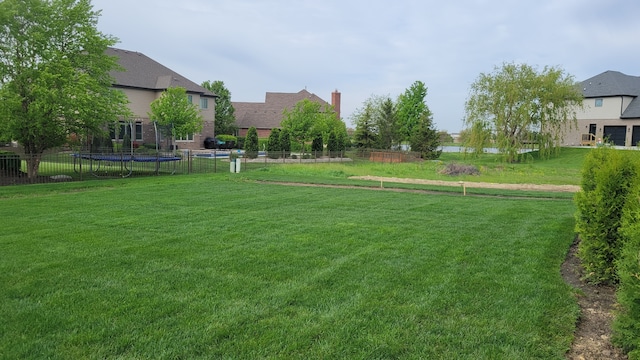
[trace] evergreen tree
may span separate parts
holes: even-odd
[[[215,99],[215,131],[216,135],[224,134],[233,135],[238,129],[235,123],[235,110],[231,101],[231,93],[225,86],[223,81],[205,81],[200,85],[218,96]]]
[[[291,152],[291,140],[289,132],[287,129],[282,129],[280,132],[280,148],[283,153],[283,155],[285,158],[289,156]]]
[[[316,156],[320,155],[321,157],[323,150],[323,142],[322,133],[318,132],[314,135],[311,146],[311,150]]]
[[[259,149],[259,142],[256,128],[252,126],[248,130],[244,145],[245,155],[248,158],[252,159],[257,158]]]
[[[355,146],[359,148],[374,148],[377,141],[377,131],[373,116],[373,108],[371,104],[367,102],[363,110],[358,111],[355,116],[356,128],[354,138]]]
[[[331,132],[328,139],[327,144],[327,149],[329,153],[330,157],[335,157],[337,153],[338,153],[342,150],[342,146],[339,144],[339,140],[338,137],[335,132]]]
[[[440,141],[438,133],[435,129],[433,129],[432,121],[425,112],[422,118],[410,139],[411,150],[420,153],[422,158],[428,160],[438,159],[442,151],[437,149],[440,145]]]
[[[270,158],[277,158],[281,155],[280,132],[280,128],[273,128],[269,136],[267,144],[267,151]]]

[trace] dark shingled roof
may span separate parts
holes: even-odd
[[[267,129],[280,128],[280,124],[283,119],[283,113],[284,109],[292,109],[297,103],[305,98],[318,103],[329,106],[328,103],[316,95],[311,93],[306,90],[302,90],[297,93],[284,93],[266,92],[265,103],[249,102],[232,102],[236,118],[236,124],[240,129],[250,128],[252,125],[258,129]]]
[[[141,53],[114,48],[108,48],[106,52],[107,55],[118,57],[118,63],[125,71],[113,71],[111,74],[115,81],[114,87],[136,88],[140,89],[160,91],[165,90],[170,87],[182,87],[186,89],[188,93],[194,93],[209,97],[215,97],[216,95],[199,85],[170,69]]]
[[[621,116],[621,119],[640,118],[640,77],[627,75],[616,71],[607,71],[581,82],[581,89],[585,98],[615,97],[616,96],[628,96],[634,98]]]

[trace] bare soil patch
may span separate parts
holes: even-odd
[[[567,257],[561,268],[562,277],[568,284],[579,290],[577,297],[581,312],[571,349],[567,354],[567,359],[574,360],[605,359],[628,359],[625,355],[611,344],[611,323],[613,319],[613,313],[616,303],[615,289],[611,286],[595,285],[587,283],[582,280],[584,272],[577,255],[578,241],[577,239],[569,250]]]

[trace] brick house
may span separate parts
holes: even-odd
[[[169,87],[184,87],[191,102],[198,105],[204,120],[204,126],[202,132],[198,134],[191,134],[175,141],[179,149],[187,149],[194,150],[204,148],[204,138],[214,136],[215,124],[215,94],[141,53],[108,47],[107,55],[117,56],[119,65],[125,70],[121,71],[114,71],[110,74],[115,80],[113,87],[122,91],[126,94],[129,100],[129,107],[134,115],[131,138],[137,144],[149,143],[154,145],[156,141],[154,127],[149,118],[150,104],[162,94]],[[121,142],[123,130],[118,133],[112,131],[112,139]],[[125,127],[123,122],[120,127]]]
[[[579,85],[584,97],[583,103],[584,109],[577,111],[577,129],[571,129],[564,138],[565,145],[592,145],[599,139],[606,140],[618,146],[637,146],[640,141],[640,77],[631,76],[615,71],[607,71],[583,81]]]
[[[269,136],[272,128],[281,128],[280,124],[283,119],[283,111],[286,109],[292,109],[296,103],[305,99],[325,105],[334,107],[338,120],[340,117],[340,106],[341,94],[336,90],[331,94],[331,105],[318,96],[304,89],[296,93],[285,93],[267,92],[265,98],[265,102],[231,102],[234,108],[236,120],[236,124],[239,130],[239,136],[245,136],[249,128],[253,126],[257,129],[258,137],[265,138]]]

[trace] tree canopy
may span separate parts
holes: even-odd
[[[109,72],[117,68],[117,58],[105,55],[106,49],[116,43],[116,39],[97,31],[98,11],[94,11],[89,0],[2,0],[0,7],[0,138],[10,138],[19,142],[28,156],[27,161],[28,177],[36,177],[42,152],[65,144],[69,135],[101,131],[106,122],[114,122],[129,114],[126,95],[112,88],[113,80]]]
[[[354,137],[356,147],[386,149],[395,149],[400,145],[407,142],[411,145],[412,150],[421,153],[422,157],[431,159],[439,156],[440,152],[436,151],[439,144],[437,132],[433,127],[432,114],[425,101],[427,90],[425,84],[420,81],[416,81],[397,98],[397,103],[388,96],[379,96],[373,95],[364,102],[363,108],[356,110],[352,118],[356,124],[356,129]]]
[[[286,130],[290,137],[295,141],[300,144],[304,152],[304,143],[312,140],[312,138],[316,132],[320,132],[327,137],[331,130],[340,123],[346,133],[346,128],[343,122],[337,119],[335,112],[330,106],[324,106],[318,102],[314,102],[308,99],[304,99],[296,103],[292,109],[285,109],[283,113],[284,118],[281,123],[281,127]]]
[[[235,134],[238,128],[235,124],[235,110],[231,101],[231,93],[225,86],[223,81],[214,81],[212,82],[208,80],[202,83],[202,87],[203,87],[217,95],[215,99],[215,131],[216,135],[223,134],[228,134],[230,135]]]
[[[565,131],[575,122],[576,111],[582,104],[583,96],[576,86],[572,76],[565,74],[563,70],[553,67],[546,67],[540,72],[528,65],[507,63],[494,69],[494,73],[488,74],[482,73],[472,85],[470,95],[465,105],[466,114],[465,123],[472,133],[469,138],[478,142],[467,143],[470,147],[480,148],[485,145],[487,129],[494,135],[495,145],[506,157],[509,162],[518,160],[520,150],[529,142],[537,142],[542,157],[547,157],[559,149],[561,139]]]
[[[414,131],[418,128],[424,118],[431,118],[432,114],[425,101],[425,98],[427,94],[427,87],[422,81],[416,81],[398,97],[397,106],[398,130],[402,141],[409,141],[413,135]]]
[[[174,137],[184,137],[201,131],[203,127],[203,118],[196,104],[190,102],[185,88],[179,87],[170,87],[158,98],[150,104],[151,111],[149,114],[150,119],[156,122],[167,130],[167,135]]]

